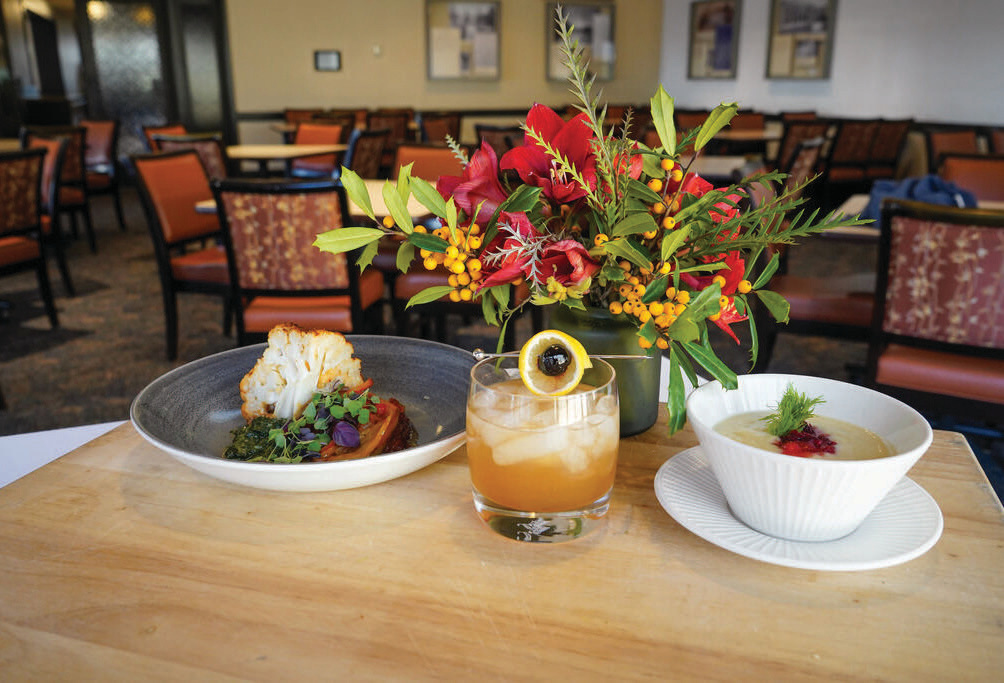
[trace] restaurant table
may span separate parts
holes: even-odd
[[[16,138],[0,138],[0,152],[7,152],[18,151],[21,149],[20,140]]]
[[[267,171],[267,164],[271,161],[287,161],[295,159],[344,152],[348,146],[344,144],[241,144],[227,146],[227,154],[230,159],[240,161],[254,161],[258,163],[259,173],[263,176]]]
[[[961,434],[936,430],[933,445],[908,475],[932,495],[944,514],[944,534],[931,550],[910,562],[873,571],[829,572],[784,568],[731,553],[688,532],[662,509],[652,489],[657,469],[668,459],[697,443],[689,428],[670,438],[663,419],[650,431],[622,441],[610,513],[597,532],[561,545],[523,544],[489,532],[474,512],[463,448],[423,470],[384,484],[326,493],[281,493],[238,487],[199,474],[147,443],[128,422],[0,490],[0,670],[5,681],[46,679],[103,680],[284,679],[537,680],[741,679],[998,680],[1004,664],[1004,512]]]
[[[377,179],[363,179],[370,199],[371,207],[378,218],[388,214],[387,208],[382,192],[386,181]],[[430,215],[429,210],[411,195],[406,206],[411,218],[420,218]],[[216,199],[207,199],[196,202],[194,210],[198,213],[216,213]],[[355,218],[363,218],[366,214],[350,199],[349,206],[350,215]]]

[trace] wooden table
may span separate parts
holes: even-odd
[[[259,173],[263,175],[267,172],[267,164],[271,161],[288,161],[294,159],[344,152],[348,146],[344,144],[241,144],[227,146],[227,154],[230,159],[240,161],[257,161],[259,168]]]
[[[6,152],[19,151],[21,147],[19,139],[15,138],[0,138],[0,152]]]
[[[200,475],[144,442],[128,423],[0,490],[0,667],[4,680],[290,679],[309,680],[652,680],[683,679],[998,680],[1004,665],[1004,511],[960,434],[936,431],[934,445],[909,474],[938,501],[946,519],[943,537],[928,553],[903,565],[867,572],[816,572],[779,567],[735,555],[692,535],[663,511],[653,492],[653,475],[667,459],[696,442],[690,429],[668,439],[662,422],[646,433],[623,441],[610,515],[594,535],[558,546],[521,544],[490,533],[474,513],[463,449],[412,475],[373,487],[318,494],[273,493],[231,486]]]
[[[371,206],[376,216],[380,218],[388,214],[386,204],[383,198],[382,190],[386,181],[377,179],[363,179],[370,199]],[[406,205],[411,218],[420,218],[430,215],[429,210],[411,195]],[[194,205],[197,213],[216,213],[217,209],[215,199],[200,200]],[[355,218],[362,218],[366,217],[364,213],[355,203],[349,200],[349,214]]]

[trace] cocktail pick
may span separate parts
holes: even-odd
[[[518,357],[519,351],[498,353],[492,353],[486,352],[478,347],[471,352],[475,359],[479,361],[484,359],[493,358]],[[646,359],[651,357],[646,355],[616,354],[589,354],[590,358],[609,359]]]

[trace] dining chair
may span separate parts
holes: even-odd
[[[741,111],[730,121],[730,130],[764,130],[766,123],[765,116],[762,112],[748,111]]]
[[[1004,155],[1000,154],[987,155],[977,154],[946,154],[941,157],[938,173],[942,178],[975,195],[978,201],[1004,201]]]
[[[790,273],[788,263],[796,250],[784,244],[766,251],[761,257],[768,260],[777,250],[781,264],[776,275],[770,281],[768,289],[784,297],[790,307],[788,324],[780,325],[759,305],[753,307],[759,340],[759,352],[754,371],[765,371],[770,363],[778,334],[784,332],[799,335],[816,336],[865,341],[869,335],[874,299],[874,274],[866,271],[845,276],[835,276],[826,272],[810,275],[797,275]],[[792,163],[792,173],[785,181],[790,190],[808,178],[816,166],[823,147],[822,137],[801,142]],[[754,207],[775,197],[774,189],[760,183],[749,191]]]
[[[972,154],[978,154],[984,152],[980,148],[977,134],[974,128],[966,129],[940,130],[929,129],[925,131],[928,160],[928,168],[930,173],[936,173],[939,166],[942,155],[951,153]]]
[[[221,135],[214,133],[189,134],[175,135],[155,133],[152,138],[160,151],[166,152],[190,149],[195,151],[201,160],[209,178],[227,177],[230,173],[230,166]]]
[[[285,122],[293,124],[312,120],[314,117],[324,113],[324,108],[315,107],[313,108],[285,108],[283,111],[283,118]]]
[[[153,137],[155,134],[166,135],[184,135],[188,133],[187,129],[183,124],[177,123],[164,123],[166,124],[148,125],[142,126],[143,137],[149,151],[154,152],[160,151],[159,147]]]
[[[76,293],[65,256],[64,236],[61,223],[58,219],[58,201],[62,180],[62,170],[70,140],[63,136],[55,137],[30,136],[28,149],[44,149],[41,195],[42,214],[41,218],[43,246],[53,252],[67,296],[74,297]]]
[[[27,126],[21,129],[22,147],[30,146],[27,142],[34,136],[62,136],[67,138],[68,143],[61,174],[61,178],[56,205],[57,217],[68,216],[74,237],[79,235],[78,216],[82,219],[91,252],[97,253],[96,236],[91,216],[87,188],[85,155],[87,147],[87,128],[80,126],[45,125],[47,126]]]
[[[312,245],[318,234],[350,225],[346,194],[340,183],[332,179],[216,179],[212,183],[230,266],[229,271],[239,346],[264,338],[271,328],[283,322],[292,322],[308,329],[323,329],[347,333],[383,330],[384,277],[378,269],[368,267],[361,274],[355,264],[358,250],[345,254],[329,254]]]
[[[231,318],[230,285],[226,251],[222,245],[222,232],[217,215],[196,213],[195,202],[213,198],[208,176],[199,154],[193,148],[131,157],[140,197],[153,243],[160,281],[165,320],[166,353],[169,360],[177,359],[179,330],[177,295],[182,291],[217,295],[223,300],[223,333],[229,335]]]
[[[409,125],[414,121],[414,114],[411,110],[403,109],[394,110],[384,109],[379,109],[367,113],[367,129],[373,130],[384,129],[389,129],[390,132],[382,164],[382,171],[389,175],[393,163],[395,151],[398,145],[414,141],[414,137],[409,132]]]
[[[522,145],[524,141],[524,131],[520,125],[500,126],[484,124],[475,124],[476,139],[480,142],[485,140],[494,150],[499,160],[504,153],[516,146]]]
[[[315,119],[311,121],[298,123],[293,136],[292,144],[342,144],[343,125]],[[290,160],[288,176],[306,178],[329,178],[337,176],[336,172],[338,168],[340,154],[330,154]]]
[[[674,114],[676,128],[680,131],[688,131],[701,125],[703,125],[710,112],[706,110],[678,109]]]
[[[799,146],[804,141],[819,138],[827,139],[831,126],[831,121],[815,119],[813,120],[795,120],[785,123],[774,164],[775,168],[784,173],[788,174]]]
[[[0,154],[0,277],[35,270],[38,287],[51,326],[55,328],[59,326],[58,316],[48,274],[45,252],[45,237],[42,227],[43,184],[48,182],[50,186],[47,194],[51,196],[55,192],[52,186],[57,180],[53,177],[46,179],[44,173],[46,149],[37,148]]]
[[[795,110],[793,111],[784,111],[780,113],[780,118],[783,124],[793,121],[811,121],[817,119],[817,112],[813,110]]]
[[[85,157],[86,185],[89,198],[106,194],[112,196],[114,208],[121,232],[127,231],[122,205],[118,155],[119,123],[117,119],[106,120],[84,119],[79,124],[87,129]]]
[[[1004,428],[1004,311],[999,302],[1004,280],[1004,211],[958,208],[888,198],[883,205],[879,249],[876,303],[871,331],[866,377],[868,386],[901,399],[922,412],[941,417],[986,420]]]
[[[989,130],[988,137],[989,148],[992,153],[997,154],[1004,154],[1004,127],[996,127]]]
[[[356,115],[354,111],[348,110],[326,110],[312,117],[310,122],[323,123],[329,125],[338,125],[342,127],[339,143],[346,143],[351,133],[356,127]]]
[[[821,184],[823,191],[823,205],[828,210],[837,206],[852,194],[868,192],[870,187],[866,172],[874,139],[879,129],[879,120],[852,119],[844,118],[833,122],[833,141],[827,157]]]
[[[416,144],[406,144],[397,146],[392,171],[392,177],[396,177],[400,168],[412,162],[411,176],[422,178],[434,184],[442,175],[459,176],[463,174],[464,166],[451,149],[447,147]]]
[[[880,119],[866,166],[866,178],[870,180],[895,178],[897,174],[900,158],[907,143],[908,135],[914,124],[913,119]]]
[[[363,178],[375,179],[381,177],[381,170],[384,153],[388,144],[390,133],[389,129],[369,130],[354,129],[350,137],[344,159],[344,166],[352,170]]]
[[[459,112],[442,112],[422,112],[420,116],[421,138],[422,142],[429,144],[445,145],[448,136],[458,143],[460,138],[461,118]]]

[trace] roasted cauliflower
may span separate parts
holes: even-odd
[[[322,330],[307,330],[293,324],[280,324],[269,331],[267,348],[250,372],[240,381],[240,393],[243,401],[241,412],[246,421],[262,416],[285,418],[298,417],[315,392],[329,392],[339,381],[348,387],[358,387],[363,383],[360,360],[353,357],[354,348],[341,334]]]

